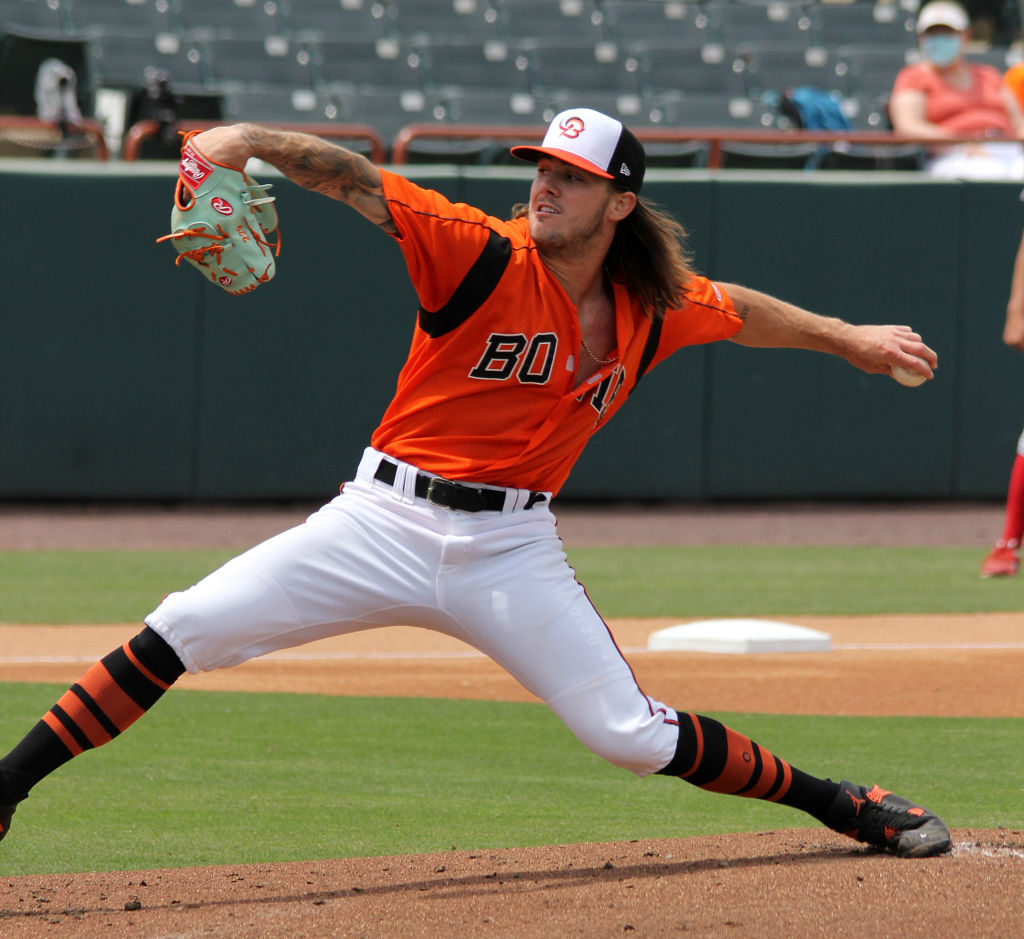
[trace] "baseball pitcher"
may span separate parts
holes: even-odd
[[[506,221],[447,198],[317,137],[243,124],[214,128],[187,141],[190,194],[175,196],[176,210],[219,198],[251,216],[247,232],[260,242],[278,219],[265,211],[265,189],[244,177],[225,195],[196,183],[195,161],[241,174],[250,157],[268,162],[295,183],[347,204],[395,240],[418,296],[411,346],[394,395],[353,474],[334,499],[300,525],[253,548],[186,590],[169,594],[145,620],[145,628],[86,672],[0,762],[0,838],[8,832],[16,806],[40,780],[79,753],[112,740],[150,708],[183,672],[221,668],[323,637],[400,624],[426,627],[459,638],[492,658],[556,713],[586,748],[640,776],[666,774],[711,791],[784,803],[861,842],[911,858],[950,851],[950,831],[934,813],[883,789],[814,777],[712,718],[674,708],[646,695],[564,556],[551,503],[590,437],[616,413],[646,373],[683,346],[727,340],[755,347],[789,347],[837,355],[867,373],[888,374],[898,365],[931,379],[938,357],[908,325],[853,325],[806,311],[743,286],[713,282],[690,269],[679,224],[642,197],[646,155],[636,137],[617,119],[583,107],[556,115],[539,146],[513,148],[514,155],[536,166],[527,202]],[[252,254],[254,275],[220,270],[219,246],[238,225],[214,226],[185,249],[212,282],[237,289],[260,288],[270,268],[265,244]],[[181,232],[201,228],[177,217]]]

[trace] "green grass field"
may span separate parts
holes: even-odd
[[[1018,580],[981,581],[977,576],[978,551],[970,548],[875,548],[724,546],[705,547],[581,548],[571,551],[570,560],[598,608],[607,616],[713,616],[865,614],[907,612],[984,612],[1018,610],[1024,605]],[[0,622],[33,623],[139,622],[169,591],[186,587],[232,556],[226,551],[34,551],[0,553]]]
[[[13,874],[272,861],[557,843],[691,835],[805,826],[808,819],[781,806],[714,795],[662,776],[640,781],[593,756],[540,704],[193,692],[173,692],[122,738],[59,769],[20,806],[11,836],[0,845],[0,873]],[[734,616],[806,613],[965,612],[1020,609],[1019,585],[978,581],[976,551],[949,549],[712,548],[573,550],[571,560],[595,602],[606,615]],[[1024,719],[861,718],[715,714],[793,763],[813,773],[879,783],[912,794],[956,827],[1024,827]],[[187,585],[228,556],[222,552],[0,552],[0,623],[137,622],[167,591]],[[55,685],[0,685],[0,752],[6,752],[65,689]]]

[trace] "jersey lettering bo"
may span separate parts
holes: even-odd
[[[685,288],[683,305],[667,312],[662,324],[651,323],[621,283],[613,284],[616,316],[616,359],[580,383],[575,379],[580,330],[575,306],[543,263],[528,231],[528,220],[501,221],[465,204],[456,204],[393,173],[381,169],[385,196],[420,307],[409,355],[398,380],[396,393],[371,441],[374,448],[450,479],[557,493],[592,434],[618,410],[645,371],[681,347],[728,338],[742,326],[725,291],[703,277],[695,277]]]

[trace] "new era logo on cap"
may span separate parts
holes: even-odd
[[[616,181],[630,191],[639,192],[645,171],[645,158],[642,146],[637,139],[620,121],[592,109],[580,108],[563,111],[551,121],[540,147],[518,146],[511,149],[512,154],[523,160],[535,162],[543,155],[555,157],[594,174]]]

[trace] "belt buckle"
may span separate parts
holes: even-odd
[[[427,502],[433,505],[445,508],[451,508],[451,498],[454,494],[455,485],[440,477],[435,476],[430,478],[427,488],[425,498]]]
[[[478,512],[487,508],[486,498],[483,490],[439,477],[432,477],[428,484],[425,497],[429,504],[445,508],[471,512]]]

